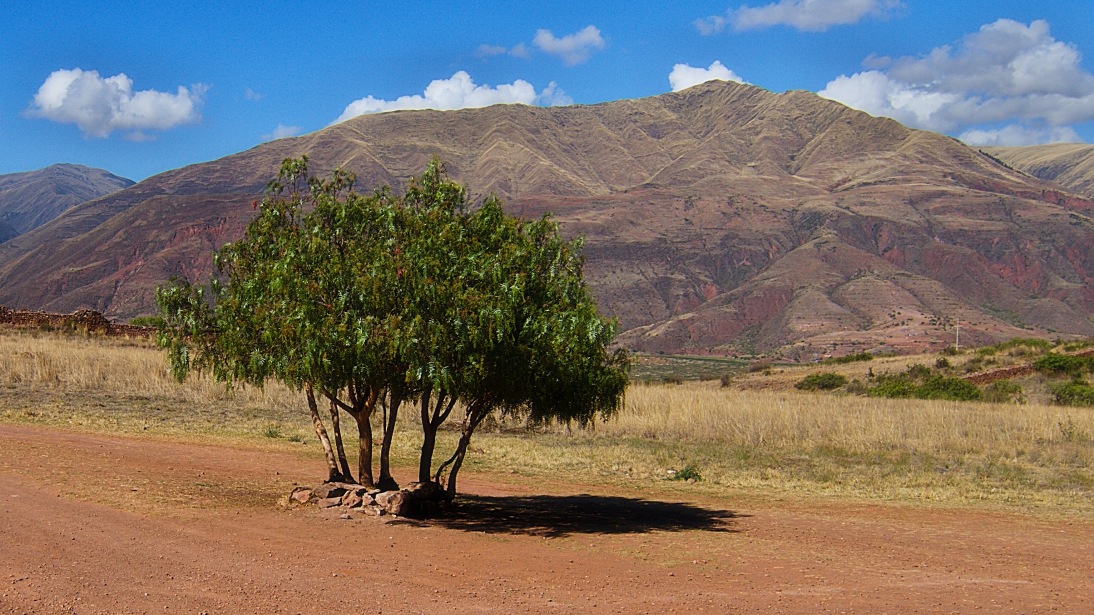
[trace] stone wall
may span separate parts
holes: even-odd
[[[78,310],[70,314],[56,314],[34,311],[13,310],[0,305],[0,326],[59,330],[66,331],[93,332],[108,335],[139,337],[153,337],[155,328],[115,323],[106,318],[102,313],[92,310]]]

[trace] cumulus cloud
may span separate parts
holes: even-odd
[[[124,73],[103,79],[97,71],[86,71],[76,68],[56,70],[48,76],[34,97],[28,115],[62,123],[76,124],[85,136],[104,138],[116,130],[131,131],[130,137],[136,140],[147,139],[144,130],[164,130],[200,120],[200,109],[207,87],[199,83],[188,88],[179,86],[174,94],[151,90],[133,91],[133,81]]]
[[[708,68],[699,68],[684,64],[675,64],[668,77],[672,91],[679,91],[712,80],[730,81],[740,83],[747,83],[739,76],[716,59]]]
[[[496,104],[521,104],[547,106],[572,104],[572,99],[553,82],[538,93],[530,82],[519,79],[510,84],[502,84],[495,87],[476,84],[467,72],[459,71],[450,78],[434,80],[426,88],[423,94],[402,96],[394,100],[377,99],[370,95],[352,102],[333,123],[338,123],[359,115],[395,110],[418,109],[429,109],[448,110],[485,107]]]
[[[555,37],[551,31],[546,29],[538,30],[533,40],[534,45],[545,53],[560,57],[567,67],[586,62],[593,52],[604,48],[606,44],[599,29],[591,24],[578,32],[560,37]]]
[[[1094,76],[1081,67],[1081,55],[1074,46],[1054,39],[1045,21],[1034,21],[1028,25],[1002,18],[963,38],[955,47],[941,46],[921,57],[869,58],[872,69],[849,76],[843,75],[829,82],[819,94],[871,114],[891,117],[910,126],[946,133],[961,133],[981,143],[1011,140],[1016,144],[1070,138],[1075,134],[1070,125],[1094,120]]]
[[[731,9],[724,15],[716,15],[696,20],[695,25],[701,34],[708,35],[720,32],[730,25],[738,31],[776,26],[788,26],[801,31],[824,31],[833,26],[857,23],[866,17],[884,17],[904,5],[898,0],[780,0],[773,3],[757,7],[743,6],[735,10]]]
[[[279,123],[270,134],[263,135],[262,140],[269,141],[295,136],[301,133],[302,129],[301,127],[297,126],[286,125]]]

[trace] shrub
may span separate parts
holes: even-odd
[[[867,352],[860,352],[858,353],[850,354],[840,357],[829,359],[822,362],[824,364],[844,364],[858,362],[872,361],[875,357],[873,355]]]
[[[974,401],[982,399],[982,392],[973,384],[960,378],[947,377],[936,375],[928,377],[924,383],[916,388],[915,396],[922,399],[937,399],[957,401]]]
[[[824,390],[831,390],[839,388],[847,384],[848,380],[842,375],[830,372],[812,373],[794,385],[796,389],[809,391]]]
[[[927,366],[920,364],[913,364],[906,369],[905,372],[906,376],[912,379],[919,380],[927,378],[931,375],[931,371]]]
[[[985,401],[996,403],[1016,403],[1020,404],[1025,402],[1024,393],[1022,387],[1018,384],[1009,380],[1000,380],[990,384],[984,389],[983,393]]]
[[[1072,374],[1079,373],[1085,366],[1087,362],[1086,358],[1056,353],[1048,353],[1034,362],[1034,368],[1044,373],[1057,375],[1064,374]]]
[[[154,327],[158,328],[165,325],[164,319],[160,316],[139,316],[132,318],[129,322],[130,325],[146,327]]]
[[[1076,379],[1070,382],[1053,387],[1052,390],[1056,403],[1068,406],[1094,406],[1094,388],[1084,381]]]
[[[677,480],[686,481],[690,480],[699,481],[703,479],[697,467],[693,464],[689,464],[677,471],[670,470],[670,480]]]
[[[945,357],[939,357],[935,363],[935,369],[948,369],[952,367],[951,362]]]
[[[911,398],[915,396],[916,387],[915,383],[902,376],[887,376],[879,378],[878,384],[869,390],[869,396],[903,399]]]

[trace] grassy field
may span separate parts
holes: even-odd
[[[720,497],[746,494],[777,498],[833,497],[953,506],[999,507],[1051,514],[1094,516],[1094,408],[1066,408],[1043,403],[999,404],[887,399],[795,392],[792,384],[817,366],[781,367],[738,377],[724,387],[717,381],[631,385],[621,415],[588,427],[553,425],[533,427],[508,421],[485,425],[472,444],[468,468],[533,480],[572,480],[578,483],[627,486],[663,493],[684,490]],[[222,442],[236,446],[289,447],[316,458],[316,478],[322,475],[321,454],[308,420],[301,395],[278,385],[230,390],[203,377],[179,385],[168,376],[163,353],[144,340],[1,331],[0,342],[0,421],[43,424],[73,429]],[[405,468],[414,464],[419,441],[409,412],[394,445],[394,462]],[[884,362],[850,366],[850,370],[883,369]],[[454,434],[448,433],[438,452],[450,450]],[[894,369],[915,359],[894,359]],[[672,479],[691,476],[694,482]]]

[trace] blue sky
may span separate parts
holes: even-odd
[[[535,104],[586,104],[661,94],[709,78],[741,80],[775,92],[809,90],[869,112],[981,144],[1024,144],[1055,141],[1094,141],[1094,25],[1088,1],[779,0],[664,2],[492,2],[274,2],[191,3],[169,2],[32,2],[13,0],[0,15],[0,173],[31,170],[61,161],[100,167],[137,180],[167,170],[236,153],[273,138],[311,132],[358,113],[417,107],[454,108],[504,102]]]

